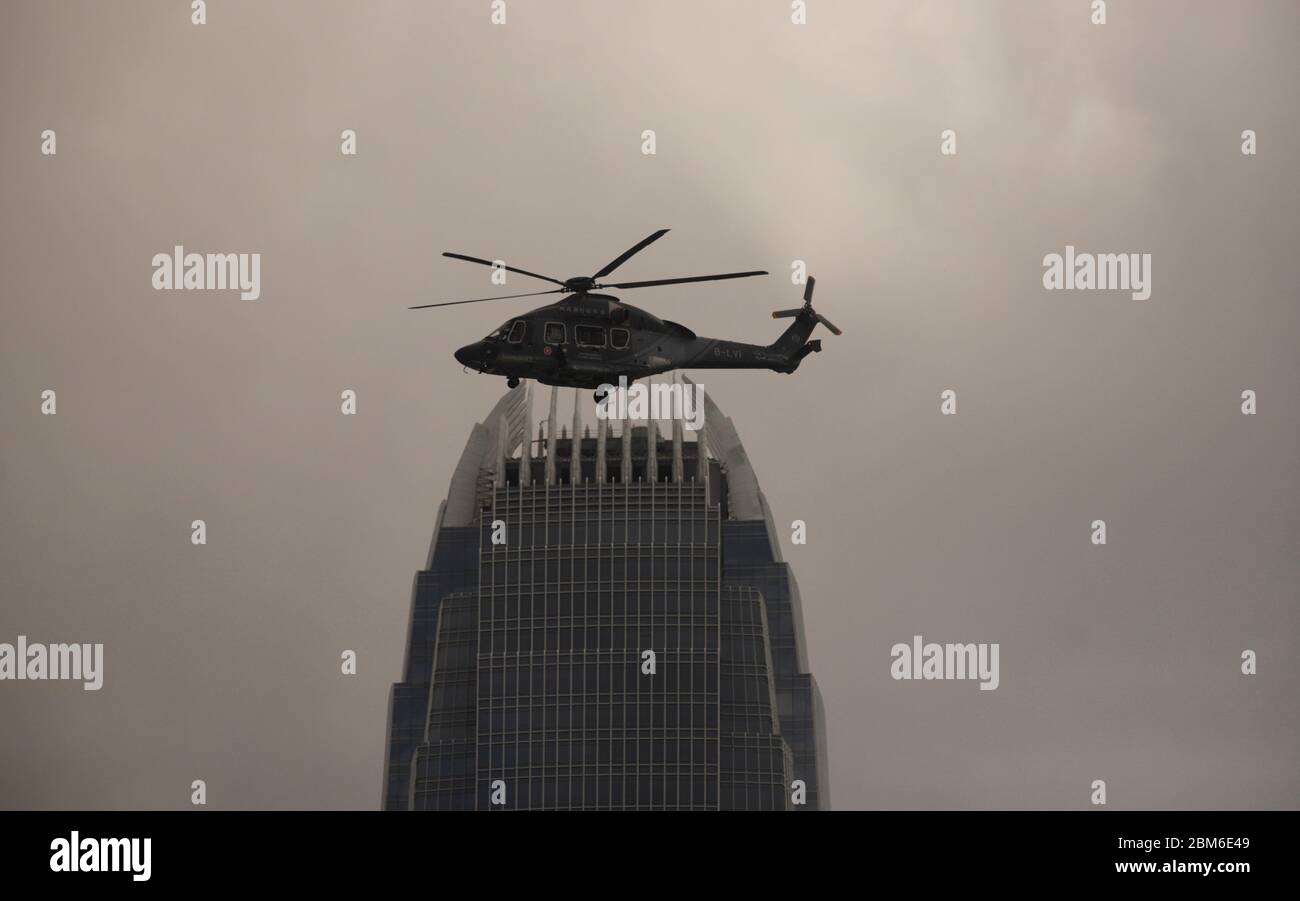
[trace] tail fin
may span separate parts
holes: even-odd
[[[774,351],[790,355],[796,362],[809,352],[820,350],[820,342],[816,342],[816,346],[800,352],[811,333],[819,322],[836,335],[842,334],[841,330],[812,308],[811,301],[815,285],[815,278],[809,277],[805,288],[803,308],[776,311],[772,313],[773,318],[795,318],[790,327],[768,348]]]

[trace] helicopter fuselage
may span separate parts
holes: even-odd
[[[547,385],[593,389],[625,377],[628,382],[680,368],[766,369],[791,373],[808,351],[821,349],[819,342],[804,343],[815,322],[796,321],[774,344],[765,346],[698,336],[687,327],[657,317],[606,294],[579,293],[515,317],[486,338],[455,351],[456,359],[470,369],[511,379],[533,379]]]

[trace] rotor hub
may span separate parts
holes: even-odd
[[[565,280],[563,284],[566,290],[578,293],[585,293],[597,287],[595,279],[591,277],[573,277]]]

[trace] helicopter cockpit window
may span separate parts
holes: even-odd
[[[526,322],[523,320],[516,320],[511,327],[509,332],[508,339],[509,343],[516,344],[521,343],[524,339],[526,331]]]
[[[628,329],[618,328],[612,328],[610,331],[610,346],[616,349],[624,349],[628,347],[630,337],[630,333]]]
[[[605,333],[603,328],[597,326],[577,325],[575,329],[576,344],[581,347],[603,348],[605,344]]]
[[[566,343],[566,336],[564,324],[559,322],[547,322],[545,326],[544,339],[546,344],[562,344]]]

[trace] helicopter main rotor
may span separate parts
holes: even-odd
[[[407,309],[422,309],[496,300],[555,294],[585,294],[595,290],[610,289],[625,289],[730,279],[766,275],[766,271],[760,270],[697,276],[612,283],[603,283],[598,280],[607,276],[634,255],[667,233],[669,229],[660,229],[631,247],[591,276],[572,277],[562,280],[489,260],[445,251],[442,256],[501,269],[561,286],[555,289],[530,293],[473,299],[412,306]]]

